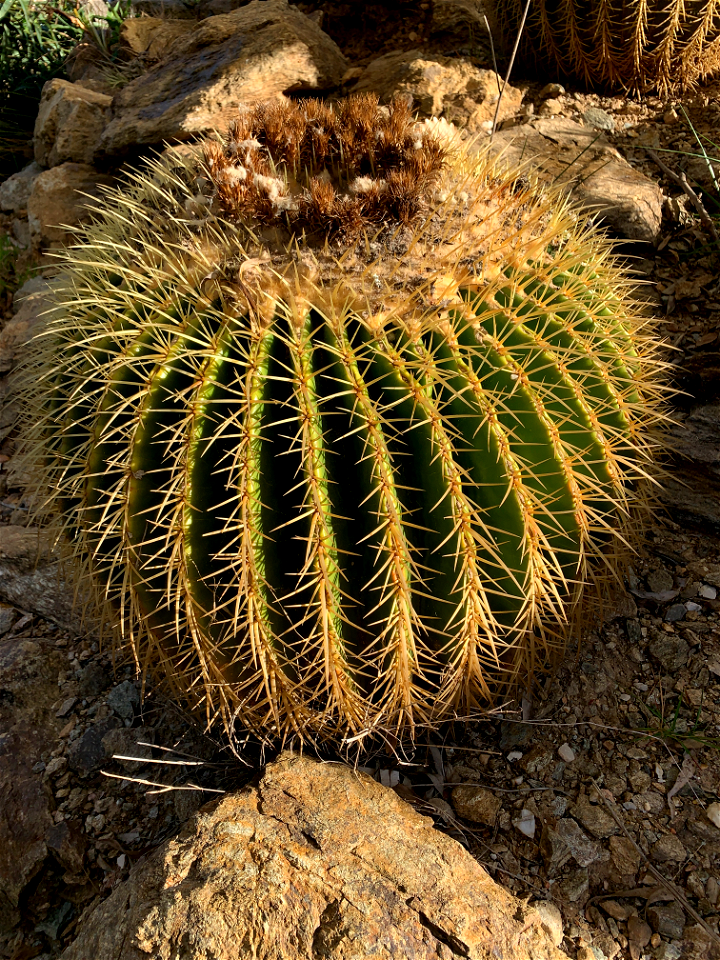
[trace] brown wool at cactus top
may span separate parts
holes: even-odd
[[[630,297],[631,278],[613,261],[607,241],[555,194],[545,194],[518,171],[504,172],[467,147],[448,123],[414,121],[404,99],[383,108],[369,95],[338,102],[269,103],[245,110],[226,138],[206,142],[202,156],[169,151],[108,197],[64,257],[39,375],[28,376],[25,450],[45,515],[52,517],[124,647],[132,650],[139,668],[166,678],[178,695],[234,736],[248,727],[264,738],[355,740],[377,734],[413,739],[421,728],[487,708],[554,665],[601,581],[613,573],[647,499],[664,412],[662,367],[649,321]]]

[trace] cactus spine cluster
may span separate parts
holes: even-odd
[[[521,38],[525,57],[553,66],[560,76],[575,76],[594,87],[619,87],[639,93],[656,86],[662,95],[680,85],[686,87],[717,74],[720,64],[720,0],[570,0],[533,0]],[[495,0],[493,7],[494,18],[509,41],[514,43],[524,12],[525,0]]]
[[[206,143],[203,157],[171,151],[107,198],[95,221],[67,252],[33,393],[27,436],[45,501],[142,668],[161,669],[182,694],[209,714],[272,736],[352,738],[380,729],[411,737],[417,727],[485,706],[555,662],[585,583],[627,536],[653,456],[652,426],[662,418],[656,345],[626,293],[631,280],[613,263],[607,242],[556,197],[544,196],[523,177],[496,172],[453,137],[447,124],[415,124],[402,99],[385,108],[366,95],[330,107],[317,102],[265,104],[243,114],[226,139]]]

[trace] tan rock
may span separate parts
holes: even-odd
[[[501,800],[490,791],[480,787],[468,785],[454,787],[452,794],[452,803],[457,813],[461,816],[474,822],[480,822],[492,827],[495,823],[499,812],[502,806]]]
[[[659,186],[630,165],[597,130],[583,126],[569,119],[544,120],[498,131],[489,149],[507,165],[524,164],[541,175],[542,180],[563,185],[583,209],[599,215],[617,235],[626,239],[653,242],[658,240],[662,216],[663,195]]]
[[[97,143],[110,116],[111,97],[89,89],[78,83],[73,83],[60,79],[54,79],[47,82],[43,89],[34,131],[34,152],[36,162],[45,167],[54,167],[67,161],[91,164]]]
[[[27,343],[40,332],[46,322],[46,314],[50,306],[47,296],[49,284],[41,280],[34,281],[35,290],[23,300],[17,312],[5,325],[0,334],[0,373],[5,373],[11,370],[20,358]]]
[[[67,162],[41,173],[35,181],[27,205],[31,239],[34,246],[66,242],[72,235],[65,227],[75,225],[89,218],[91,205],[101,198],[100,185],[113,185],[113,178],[99,173],[90,165]]]
[[[63,960],[139,960],[152,956],[160,960],[198,960],[212,956],[216,960],[298,960],[310,957],[335,957],[344,960],[388,960],[403,957],[425,960],[460,956],[475,960],[503,957],[524,960],[563,960],[537,911],[525,907],[493,881],[464,848],[440,832],[392,791],[346,766],[285,755],[267,768],[259,784],[203,808],[176,838],[164,844],[87,917],[75,942],[63,953]]]
[[[482,123],[492,121],[498,98],[498,76],[494,71],[476,68],[469,60],[427,54],[417,50],[388,54],[370,62],[350,92],[376,92],[383,102],[389,102],[395,95],[408,95],[412,97],[414,109],[424,116],[442,116],[461,127],[466,127],[473,133],[480,131]],[[512,116],[518,111],[522,100],[522,92],[509,84],[504,94],[499,115],[500,119]]]
[[[180,38],[186,36],[195,29],[197,25],[194,21],[183,19],[173,20],[150,17],[126,18],[121,27],[119,37],[120,46],[123,52],[135,56],[143,56],[151,60],[158,60],[165,56],[171,44]]]
[[[337,86],[348,65],[339,48],[314,22],[285,0],[254,0],[248,5],[227,14],[210,17],[195,24],[190,34],[171,43],[164,61],[122,89],[114,100],[114,118],[107,127],[100,143],[98,156],[117,156],[142,146],[177,140],[187,140],[196,135],[226,129],[241,105],[271,98],[293,90],[319,90]]]

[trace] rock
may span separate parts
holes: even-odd
[[[566,845],[571,855],[579,866],[585,867],[599,860],[603,854],[600,845],[588,838],[572,818],[562,818],[557,822],[556,831],[558,836]]]
[[[152,17],[166,16],[171,18],[196,20],[196,4],[187,0],[131,0],[131,6],[135,16],[146,15]]]
[[[431,36],[443,35],[447,40],[454,39],[467,42],[470,32],[472,32],[474,43],[478,41],[478,35],[484,38],[487,34],[486,22],[484,18],[484,5],[483,0],[433,0],[430,27]]]
[[[545,85],[539,93],[539,100],[545,100],[558,97],[566,93],[564,86],[558,83],[552,82]]]
[[[649,925],[632,914],[628,919],[628,939],[635,944],[641,949],[649,944],[652,935],[652,931]]]
[[[117,157],[164,141],[187,140],[197,135],[226,130],[242,105],[275,97],[291,91],[327,89],[338,85],[348,65],[339,48],[314,22],[285,0],[255,0],[247,5],[224,15],[210,17],[198,23],[190,33],[172,43],[164,60],[148,72],[125,86],[113,100],[114,117],[105,130],[98,149],[98,157]]]
[[[125,681],[114,687],[107,697],[107,703],[117,715],[124,719],[132,719],[136,710],[140,705],[140,695],[135,685],[130,681]]]
[[[567,902],[574,903],[581,903],[585,901],[589,894],[589,875],[587,869],[583,868],[564,877],[556,883],[556,888],[561,898]]]
[[[457,814],[471,821],[485,824],[491,827],[495,825],[498,814],[502,806],[502,801],[490,791],[480,787],[462,785],[454,788],[452,792],[452,802]]]
[[[185,19],[172,20],[149,17],[124,19],[120,29],[119,42],[122,51],[134,57],[141,56],[149,60],[160,60],[166,55],[172,43],[192,32],[196,27],[196,23]]]
[[[536,912],[540,915],[543,929],[547,932],[556,947],[561,945],[563,938],[563,925],[561,912],[555,904],[549,901],[534,901],[532,906]]]
[[[143,744],[150,742],[153,735],[152,730],[142,727],[136,728],[112,728],[102,737],[102,744],[105,757],[109,760],[116,755],[137,758],[137,762],[131,761],[120,761],[124,772],[133,775],[137,774],[143,765],[142,761],[152,759],[152,748]],[[144,741],[142,745],[137,741]]]
[[[684,604],[673,604],[666,610],[665,617],[666,622],[677,622],[685,618],[687,610]]]
[[[25,297],[17,312],[5,325],[0,334],[0,373],[8,372],[13,368],[24,353],[24,349],[31,339],[42,331],[47,322],[46,313],[51,305],[47,295],[50,290],[50,283],[37,277],[38,282],[35,287],[35,291]]]
[[[639,868],[641,856],[639,852],[628,838],[621,836],[611,836],[609,842],[612,863],[620,876],[630,878],[634,878]]]
[[[575,759],[575,754],[571,747],[566,743],[565,743],[560,746],[558,750],[558,754],[563,761],[567,763],[572,763]]]
[[[265,769],[259,783],[204,807],[176,838],[165,843],[131,873],[85,920],[74,943],[62,955],[63,960],[140,960],[147,957],[210,957],[225,960],[254,956],[272,958],[341,957],[345,960],[452,957],[483,958],[493,955],[523,960],[563,960],[535,910],[518,910],[519,902],[491,880],[471,855],[388,789],[346,766],[286,754]]]
[[[683,421],[672,428],[673,447],[682,458],[682,475],[675,478],[671,473],[663,490],[663,499],[682,522],[720,533],[720,403],[709,403],[695,408]]]
[[[498,98],[498,76],[494,71],[476,68],[469,60],[426,54],[417,50],[384,55],[370,63],[352,89],[352,93],[376,92],[383,103],[389,103],[396,95],[412,96],[413,110],[426,117],[443,115],[445,119],[473,133],[480,133],[484,125],[492,122]],[[499,119],[510,117],[519,111],[523,92],[508,84],[502,99]]]
[[[83,669],[78,686],[79,695],[85,698],[89,698],[97,696],[105,690],[110,684],[112,680],[109,670],[97,661],[93,661]]]
[[[490,146],[491,153],[508,166],[523,163],[532,157],[532,167],[542,179],[556,182],[569,192],[582,208],[599,215],[616,234],[624,239],[653,242],[659,238],[662,215],[663,194],[658,185],[628,164],[613,146],[595,131],[568,119],[541,120],[497,132]]]
[[[539,848],[545,864],[548,877],[554,877],[571,856],[568,846],[555,829],[545,823],[540,839]]]
[[[593,107],[588,107],[583,114],[583,118],[588,125],[592,127],[610,132],[614,132],[616,126],[613,117],[605,111],[599,108]]]
[[[53,825],[53,798],[43,776],[40,756],[57,734],[60,722],[54,718],[53,706],[57,697],[57,677],[62,661],[59,651],[49,645],[22,638],[10,638],[0,641],[0,935],[10,930],[20,919],[20,907],[24,889],[41,873],[47,854],[46,835]]]
[[[46,845],[48,850],[63,869],[74,878],[82,875],[86,845],[86,841],[76,824],[64,820],[50,828],[46,835]]]
[[[561,113],[563,109],[563,103],[559,100],[554,98],[550,98],[543,101],[538,110],[538,116],[546,118],[555,116]]]
[[[536,822],[533,812],[527,809],[523,808],[520,817],[513,821],[513,826],[521,833],[531,839],[535,836]]]
[[[662,666],[668,673],[674,673],[687,664],[689,653],[689,645],[683,637],[673,634],[658,633],[648,646],[649,652]]]
[[[44,167],[54,167],[69,161],[81,164],[91,164],[97,143],[110,117],[111,97],[88,89],[81,84],[55,78],[44,85],[34,130],[34,152],[36,162]]]
[[[581,795],[571,809],[573,816],[582,823],[588,831],[598,838],[605,838],[617,833],[619,829],[613,817],[607,812],[603,806],[591,803],[587,795]]]
[[[25,209],[33,186],[42,169],[39,164],[34,161],[21,170],[9,177],[0,184],[0,210],[15,212]]]
[[[714,802],[709,804],[705,812],[707,819],[720,830],[720,803]]]
[[[653,904],[647,908],[647,918],[652,928],[662,937],[673,940],[682,938],[685,926],[685,916],[682,907],[676,901],[665,904]]]
[[[112,177],[97,172],[93,167],[86,164],[68,162],[42,172],[36,179],[28,202],[28,216],[31,240],[35,246],[66,242],[73,236],[65,227],[76,225],[89,218],[91,205],[101,198],[100,187],[113,185],[115,181]]]
[[[3,636],[12,628],[13,624],[18,618],[18,612],[14,607],[4,604],[0,604],[0,636]]]
[[[67,753],[68,764],[75,772],[82,776],[87,776],[99,770],[106,756],[103,744],[103,739],[110,730],[117,726],[118,722],[116,718],[111,717],[90,726],[78,739],[73,741],[68,748]]]
[[[84,621],[80,611],[74,601],[74,591],[61,576],[59,558],[52,551],[52,540],[48,533],[35,528],[9,525],[5,526],[0,525],[0,598],[46,618],[64,628],[79,632],[85,629],[94,629],[91,619]]]
[[[684,862],[687,856],[687,850],[681,841],[675,835],[669,834],[658,839],[651,849],[651,857],[655,862],[662,863],[671,861],[680,862]]]

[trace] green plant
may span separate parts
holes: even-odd
[[[562,0],[533,0],[523,33],[521,49],[526,59],[555,69],[559,76],[578,77],[591,86],[618,87],[638,92],[656,87],[663,93],[676,86],[690,86],[717,73],[720,63],[720,0]],[[492,4],[493,17],[508,44],[515,40],[527,0],[495,0]]]
[[[28,369],[26,447],[45,501],[142,668],[162,669],[183,694],[231,727],[236,719],[264,734],[354,738],[379,729],[412,736],[416,727],[487,705],[554,663],[573,624],[584,584],[614,566],[614,554],[629,536],[653,459],[652,426],[663,419],[656,344],[627,292],[631,280],[612,259],[607,241],[554,194],[544,195],[525,177],[498,171],[463,147],[445,124],[415,124],[403,99],[381,109],[373,97],[357,97],[330,107],[316,101],[261,106],[242,115],[225,140],[207,143],[204,157],[170,151],[113,193],[63,257],[65,271],[40,360]]]
[[[29,0],[4,0],[0,5],[0,177],[12,173],[27,161],[27,145],[31,138],[40,95],[46,81],[61,74],[68,54],[81,35],[81,31],[63,11],[63,4],[34,3]]]

